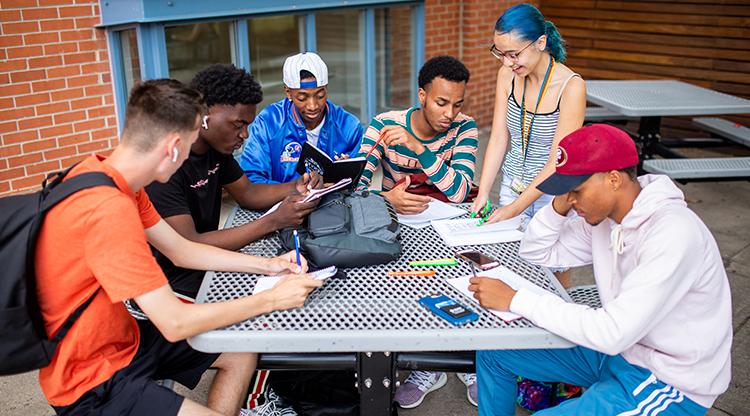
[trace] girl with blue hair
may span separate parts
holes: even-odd
[[[554,24],[546,20],[537,8],[529,4],[521,4],[510,8],[497,20],[490,52],[500,61],[501,67],[498,71],[492,129],[482,169],[478,195],[472,206],[472,212],[479,213],[485,205],[499,169],[503,171],[500,193],[500,208],[494,211],[486,222],[491,223],[522,215],[528,221],[536,211],[551,201],[552,197],[537,190],[535,186],[554,172],[557,158],[557,145],[562,138],[583,125],[586,103],[585,84],[581,77],[563,64],[566,56],[564,42]]]

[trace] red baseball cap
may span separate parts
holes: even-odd
[[[635,144],[628,134],[619,128],[606,124],[593,124],[583,127],[569,134],[560,141],[557,151],[557,163],[555,173],[536,187],[541,191],[551,195],[562,195],[574,189],[595,173],[626,169],[635,166],[639,163],[639,159]]]

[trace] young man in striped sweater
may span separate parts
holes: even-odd
[[[359,189],[367,188],[378,165],[383,164],[383,195],[401,214],[414,214],[426,210],[430,197],[408,192],[418,182],[428,186],[433,185],[437,198],[456,203],[465,201],[471,190],[474,174],[478,141],[476,123],[472,118],[461,113],[469,74],[468,69],[457,59],[447,56],[438,56],[427,61],[420,70],[418,79],[420,107],[388,112],[373,117],[365,134],[360,150],[360,156],[367,155],[367,163],[359,184]]]
[[[459,60],[448,56],[438,56],[427,61],[420,70],[418,78],[420,107],[399,111],[387,112],[374,117],[365,134],[360,150],[360,156],[367,155],[367,163],[359,184],[358,190],[369,187],[374,172],[382,162],[383,168],[382,196],[389,200],[398,212],[404,214],[415,214],[425,210],[431,197],[410,192],[410,187],[417,182],[423,183],[422,187],[432,187],[432,195],[445,201],[459,203],[466,200],[471,190],[475,167],[478,131],[474,119],[461,113],[470,72]],[[426,394],[444,386],[447,381],[446,373],[413,371],[397,391],[394,399],[402,408],[412,408],[421,404]],[[476,377],[472,374],[458,374],[467,387],[467,397],[476,406]]]

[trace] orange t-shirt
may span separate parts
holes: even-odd
[[[137,324],[121,302],[169,284],[151,253],[144,230],[157,224],[161,219],[143,190],[134,193],[118,170],[104,163],[103,156],[93,156],[86,159],[72,170],[68,177],[91,171],[102,171],[112,178],[119,189],[104,186],[83,190],[66,199],[48,212],[40,232],[36,253],[37,293],[48,336],[52,337],[71,313],[101,286],[102,290],[75,323],[59,345],[49,365],[40,370],[39,377],[41,387],[49,403],[56,406],[71,405],[87,391],[107,380],[117,371],[130,363],[137,351],[140,337]]]

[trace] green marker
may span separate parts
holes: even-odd
[[[441,258],[443,259],[423,260],[410,262],[409,264],[411,267],[428,266],[455,266],[459,264],[455,258]]]

